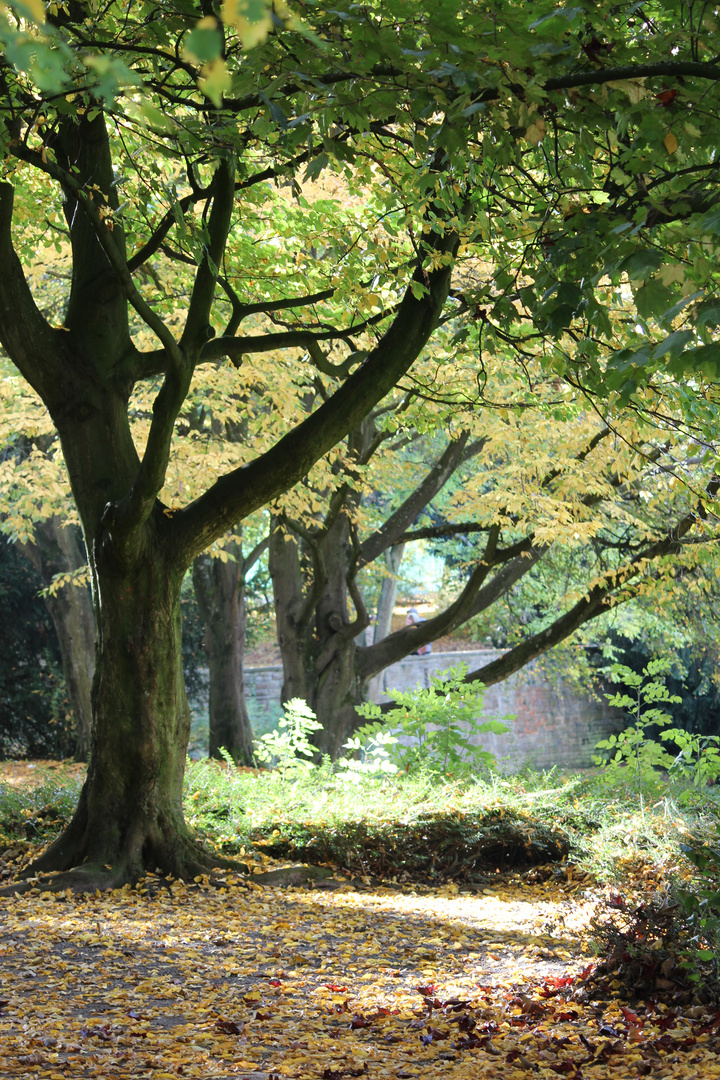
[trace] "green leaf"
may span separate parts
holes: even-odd
[[[697,220],[697,229],[701,232],[708,232],[714,235],[720,235],[720,204],[700,216]]]
[[[665,312],[672,297],[671,290],[658,280],[652,280],[647,282],[639,289],[635,293],[634,299],[638,315],[645,320],[659,317]]]
[[[222,50],[222,36],[220,30],[216,27],[196,27],[184,38],[184,51],[185,57],[196,63],[208,63],[220,57]]]
[[[626,273],[630,281],[642,281],[661,267],[666,257],[664,253],[654,248],[646,248],[636,252],[622,260],[618,266],[616,271]]]
[[[548,27],[548,23],[557,19],[562,19],[568,22],[572,21],[585,13],[584,7],[568,7],[558,8],[540,17],[528,26],[528,31],[536,30],[542,28],[551,32],[556,32],[556,28],[552,27]]]
[[[688,372],[696,373],[701,372],[707,377],[715,380],[720,379],[720,343],[713,343],[685,351],[679,355],[672,365],[671,369],[673,374],[677,375]]]
[[[698,326],[708,326],[713,328],[720,325],[720,299],[712,299],[697,306],[695,321]]]
[[[311,180],[317,180],[321,173],[330,163],[330,158],[328,154],[323,152],[313,159],[307,166],[304,176],[304,181]]]
[[[673,358],[679,355],[694,336],[692,332],[688,330],[677,330],[666,337],[663,342],[658,344],[653,351],[653,358],[658,359],[667,355]]]
[[[281,108],[275,102],[268,99],[262,91],[259,95],[260,99],[268,106],[272,120],[282,129],[285,130],[290,126],[288,118]]]

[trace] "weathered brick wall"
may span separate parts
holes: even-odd
[[[486,691],[483,717],[504,719],[514,715],[514,720],[506,721],[512,730],[504,735],[487,734],[482,737],[482,747],[492,752],[505,771],[515,771],[526,763],[545,769],[557,765],[565,767],[583,767],[591,765],[595,744],[610,733],[622,730],[626,724],[620,712],[564,684],[561,679],[544,677],[533,663],[520,672]],[[472,671],[503,654],[498,650],[478,650],[470,652],[435,653],[424,657],[408,657],[382,672],[378,701],[387,701],[387,689],[407,690],[429,686],[429,676],[464,661]],[[255,712],[274,713],[281,698],[282,680],[281,666],[249,667],[245,671],[247,693]]]

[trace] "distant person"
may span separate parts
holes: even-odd
[[[410,608],[407,613],[406,620],[406,626],[417,625],[426,621],[415,608]],[[432,644],[428,643],[415,650],[410,654],[420,656],[432,653]]]

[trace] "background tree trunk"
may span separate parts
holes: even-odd
[[[243,667],[246,635],[245,578],[241,545],[235,543],[232,550],[235,558],[225,562],[204,553],[193,562],[193,582],[197,601],[205,626],[205,646],[209,671],[209,756],[218,758],[221,746],[239,763],[251,764],[253,755],[253,734],[246,705]]]
[[[387,573],[382,581],[378,603],[376,620],[374,629],[373,644],[377,644],[390,634],[392,626],[392,617],[397,595],[398,574],[406,544],[399,544],[390,548],[385,552],[384,559]],[[369,680],[367,691],[367,699],[372,702],[377,702],[379,695],[382,677],[382,671]]]
[[[75,760],[86,761],[90,751],[92,720],[92,704],[91,693],[95,661],[95,621],[89,587],[70,583],[43,598],[58,637],[67,692],[73,714],[75,742]],[[17,545],[41,576],[45,586],[50,586],[54,575],[72,572],[88,564],[80,530],[75,526],[65,525],[55,516],[36,525],[34,541]]]
[[[283,665],[283,702],[299,697],[308,703],[323,726],[312,738],[320,753],[338,757],[359,720],[354,705],[363,699],[363,688],[359,683],[355,668],[356,644],[354,638],[362,626],[349,618],[347,572],[350,556],[349,518],[342,512],[321,536],[300,540],[279,521],[274,521],[270,542],[270,563],[276,611],[278,636]]]

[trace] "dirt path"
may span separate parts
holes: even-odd
[[[576,934],[588,920],[590,902],[543,884],[530,888],[506,882],[482,894],[458,894],[454,888],[423,890],[355,887],[339,882],[330,889],[276,889],[245,881],[220,890],[174,883],[169,890],[149,882],[145,896],[131,889],[87,898],[35,895],[3,902],[0,941],[0,1041],[3,1078],[152,1077],[156,1080],[303,1077],[339,1080],[343,1077],[516,1077],[521,1075],[595,1077],[640,1075],[649,1060],[655,1077],[719,1076],[717,1036],[703,1036],[701,1073],[692,1071],[693,1049],[676,1050],[680,1035],[700,1048],[689,1018],[675,1017],[666,1029],[627,1025],[617,1004],[568,1004],[556,988],[586,965]]]

